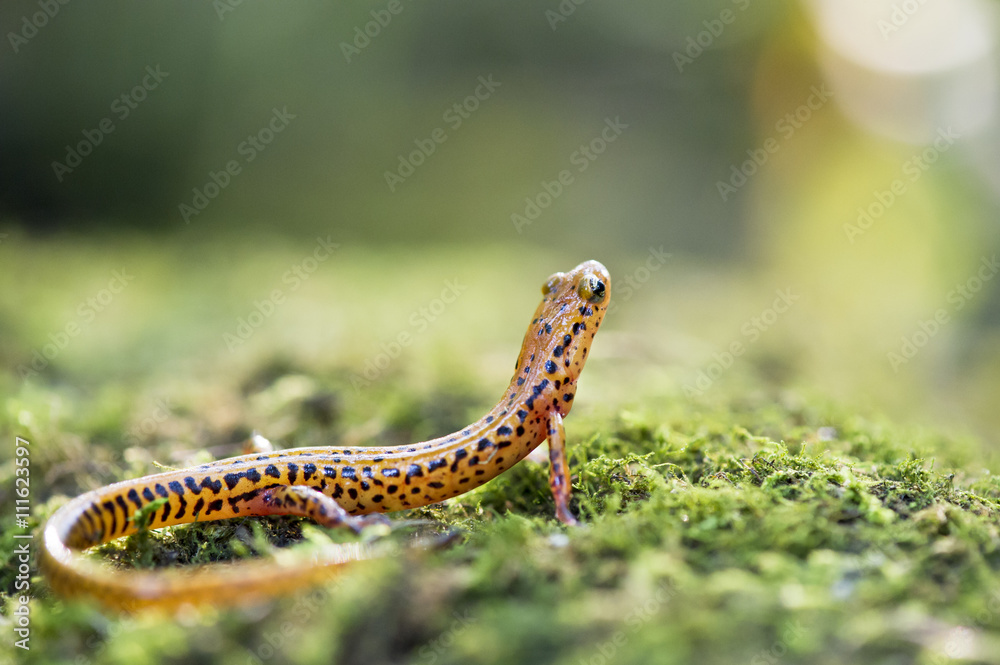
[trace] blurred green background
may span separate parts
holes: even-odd
[[[995,5],[975,2],[845,3],[750,0],[612,5],[600,2],[284,5],[220,0],[214,3],[75,4],[6,2],[0,10],[8,33],[0,67],[0,256],[4,265],[0,312],[4,388],[15,393],[22,384],[20,368],[78,316],[78,304],[98,293],[114,269],[128,268],[136,281],[47,364],[38,379],[92,376],[218,355],[217,340],[323,237],[338,245],[338,257],[316,273],[317,304],[294,297],[249,345],[267,352],[302,352],[302,336],[340,342],[339,333],[384,341],[407,327],[406,317],[447,278],[483,281],[470,300],[489,301],[510,345],[531,303],[530,291],[551,272],[594,257],[639,287],[617,291],[620,304],[597,356],[627,358],[635,371],[654,372],[668,391],[728,381],[726,352],[734,342],[746,345],[735,361],[762,368],[761,377],[904,416],[971,428],[997,444],[1000,294],[989,267],[997,248],[998,157]],[[478,330],[462,300],[428,336],[448,347],[448,330]],[[797,297],[789,311],[758,325],[780,289]],[[388,277],[398,301],[372,286],[379,274]],[[346,362],[356,346],[345,341],[329,356]],[[165,330],[190,307],[181,332]],[[361,360],[379,352],[376,344],[359,350]],[[364,307],[348,311],[341,302],[358,298]]]

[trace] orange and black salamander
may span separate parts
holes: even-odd
[[[86,493],[60,507],[46,523],[39,564],[53,589],[66,596],[87,596],[110,608],[137,609],[147,607],[175,609],[188,604],[225,604],[264,597],[321,581],[341,564],[371,556],[371,550],[364,544],[344,545],[308,562],[222,564],[196,568],[192,573],[115,571],[87,560],[73,550],[83,550],[136,532],[135,512],[157,500],[162,502],[148,518],[147,528],[238,517],[268,515],[297,515],[311,518],[324,527],[345,526],[359,532],[365,525],[386,520],[382,513],[438,503],[482,485],[519,462],[544,441],[549,441],[550,483],[557,518],[570,526],[577,523],[568,506],[571,488],[564,444],[563,418],[570,412],[580,375],[610,299],[610,278],[603,264],[588,260],[568,272],[553,274],[542,287],[543,297],[526,332],[511,383],[496,406],[480,420],[457,432],[425,442],[389,447],[311,447],[235,457],[183,470],[172,471],[121,482]]]

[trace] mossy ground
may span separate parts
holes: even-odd
[[[461,537],[440,551],[416,551],[352,567],[328,586],[252,608],[188,612],[175,621],[148,615],[116,617],[51,596],[39,576],[32,579],[31,652],[11,648],[13,510],[0,514],[4,640],[0,657],[25,662],[192,663],[607,663],[1000,663],[1000,482],[977,440],[888,423],[768,378],[767,363],[744,362],[712,392],[697,398],[632,379],[616,349],[624,340],[611,321],[581,382],[580,401],[566,421],[574,480],[573,508],[585,525],[569,530],[553,519],[545,467],[525,462],[473,493],[408,515],[453,527]],[[313,362],[281,349],[262,327],[254,354],[188,365],[137,358],[134,371],[96,370],[85,357],[25,382],[8,378],[2,430],[31,438],[35,532],[53,510],[81,490],[154,471],[153,460],[176,466],[239,453],[239,443],[256,427],[285,447],[339,442],[400,443],[450,431],[477,417],[500,391],[513,359],[523,320],[534,307],[535,275],[515,279],[503,307],[516,310],[511,322],[463,325],[450,311],[393,366],[359,390],[355,379],[379,347],[362,333]],[[120,565],[171,566],[266,554],[276,546],[316,547],[349,537],[288,517],[177,527],[118,541],[97,554]],[[175,334],[188,330],[197,288],[178,290]],[[15,467],[5,450],[0,474],[6,506]],[[154,330],[121,342],[130,353],[166,333]],[[413,265],[396,266],[384,284],[399,284]],[[403,305],[404,315],[384,330],[409,329],[407,315],[417,307]],[[469,291],[493,278],[468,269]],[[326,275],[315,297],[324,298],[338,279]],[[350,314],[371,305],[355,294],[356,305],[336,303]],[[281,314],[291,316],[317,304],[309,299]],[[405,302],[410,295],[387,291],[387,298]],[[341,279],[357,268],[349,263],[338,271]],[[494,311],[494,303],[466,306]],[[107,366],[129,367],[120,357]]]

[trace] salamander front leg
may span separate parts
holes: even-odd
[[[562,417],[558,412],[553,412],[549,415],[548,430],[550,473],[549,483],[555,502],[557,519],[570,526],[575,526],[579,523],[569,510],[569,501],[571,493],[570,474],[565,452],[565,434]]]
[[[300,485],[277,487],[265,490],[248,502],[249,513],[256,515],[293,515],[307,517],[328,528],[339,527],[348,527],[358,534],[366,526],[377,524],[391,524],[390,520],[379,513],[360,516],[352,516],[333,499],[312,487]]]

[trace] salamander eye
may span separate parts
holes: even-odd
[[[559,273],[551,275],[546,283],[542,287],[541,291],[543,295],[548,295],[557,289],[560,283],[561,279],[561,275]]]
[[[606,291],[605,283],[591,273],[582,278],[577,288],[578,295],[582,299],[592,303],[597,303],[603,301]]]

